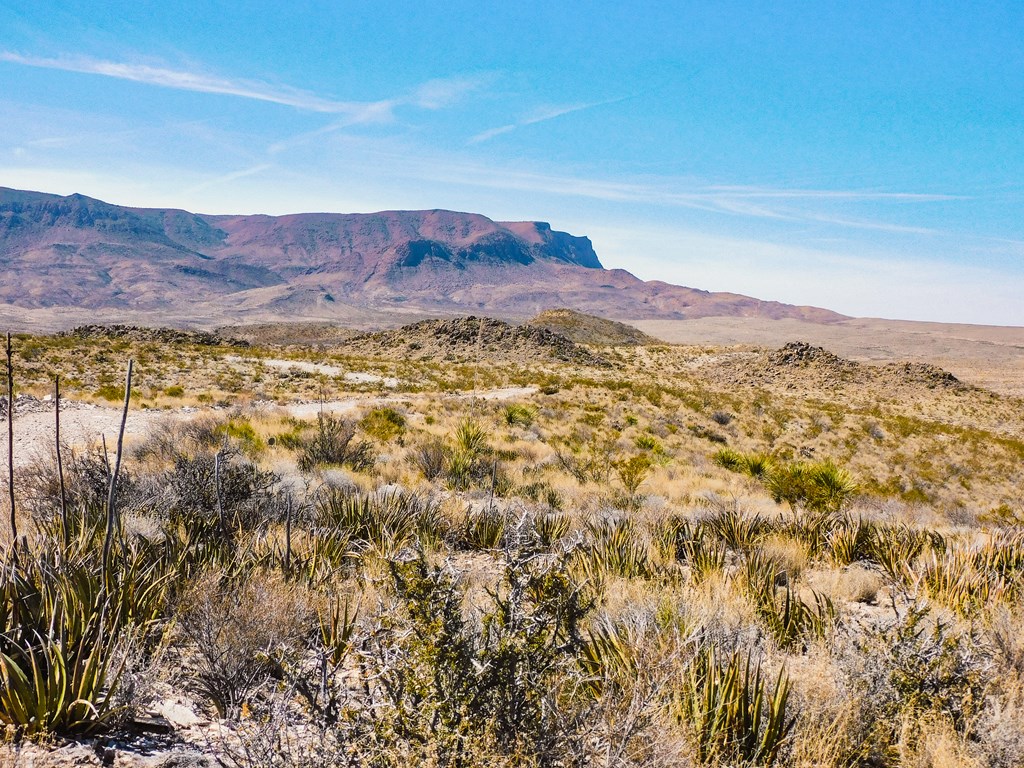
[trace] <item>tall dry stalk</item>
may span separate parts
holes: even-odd
[[[60,427],[60,376],[56,374],[54,388],[55,418],[55,444],[60,496],[60,510],[65,543],[69,543],[70,535],[68,524],[66,490],[62,457]]]
[[[105,578],[109,576],[109,560],[116,520],[116,488],[122,460],[123,450],[123,438],[129,409],[133,368],[133,360],[129,359],[128,363],[125,387],[125,393],[122,416],[117,441],[117,450],[114,467],[110,480],[107,503],[107,524],[103,550],[103,566]]]
[[[13,352],[11,334],[7,331],[6,338],[7,395],[8,437],[8,483],[10,510],[10,524],[12,535],[12,546],[16,551],[18,536],[14,479],[14,431],[13,427],[14,405]]]

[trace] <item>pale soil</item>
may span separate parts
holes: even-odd
[[[61,401],[61,442],[70,449],[84,449],[101,443],[104,437],[110,454],[114,455],[122,408],[71,401]],[[38,411],[19,414],[15,409],[14,430],[14,455],[16,467],[24,467],[51,452],[55,437],[55,422],[52,406],[48,405]],[[424,400],[428,395],[389,395],[379,396],[363,394],[322,402],[309,402],[286,404],[262,403],[263,407],[278,408],[289,415],[303,419],[312,419],[320,412],[346,414],[365,408]],[[224,412],[225,408],[207,408],[183,407],[171,409],[130,410],[126,426],[126,444],[141,439],[151,431],[156,424],[170,420],[187,420],[204,413]],[[507,387],[498,389],[429,396],[449,400],[471,400],[475,398],[491,401],[509,400],[536,394],[537,387]],[[0,443],[0,466],[7,466],[6,419],[2,419],[2,439]]]
[[[266,366],[280,370],[300,370],[308,373],[321,374],[333,377],[342,377],[346,381],[353,383],[379,383],[388,388],[397,388],[401,381],[394,377],[386,377],[363,372],[347,371],[337,366],[312,362],[275,359],[254,359],[235,356],[229,356],[224,359],[230,362],[249,365],[261,363]]]
[[[718,317],[676,321],[648,320],[629,323],[645,332],[668,343],[695,345],[745,345],[765,347],[780,347],[789,341],[804,341],[825,348],[839,356],[861,362],[927,362],[948,370],[963,381],[1007,395],[1024,396],[1024,327],[947,324],[875,319],[854,319],[828,325],[792,320],[767,320],[760,318]]]

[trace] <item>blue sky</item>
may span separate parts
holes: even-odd
[[[104,3],[42,0],[0,5],[0,185],[62,193],[79,192],[120,204],[177,207],[204,212],[368,211],[401,208],[444,208],[479,212],[498,220],[535,219],[592,239],[603,262],[649,279],[832,308],[852,315],[1024,325],[1024,11],[1022,3],[848,2],[421,3],[381,2]]]

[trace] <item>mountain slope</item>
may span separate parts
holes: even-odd
[[[715,315],[798,318],[822,323],[842,319],[829,311],[639,280],[625,270],[604,270],[589,239],[558,232],[543,222],[495,222],[481,215],[446,211],[387,211],[373,214],[203,215],[180,210],[124,208],[80,195],[62,196],[0,188],[0,302],[23,308],[58,307],[180,313],[217,308],[221,314],[243,317],[345,317],[360,309],[409,314],[454,313],[483,309],[493,314],[525,318],[552,307],[566,307],[613,317],[675,319]]]

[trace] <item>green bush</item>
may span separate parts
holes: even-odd
[[[323,466],[346,466],[357,471],[366,471],[374,465],[376,458],[371,444],[355,440],[356,425],[352,422],[321,412],[318,416],[313,435],[303,435],[297,463],[301,471],[308,472]]]
[[[380,407],[372,410],[360,420],[359,427],[368,434],[385,443],[400,437],[406,432],[406,419],[394,409],[387,407]]]
[[[510,404],[505,407],[502,412],[503,419],[508,426],[515,426],[528,427],[532,425],[536,418],[537,410],[532,406],[521,404]]]

